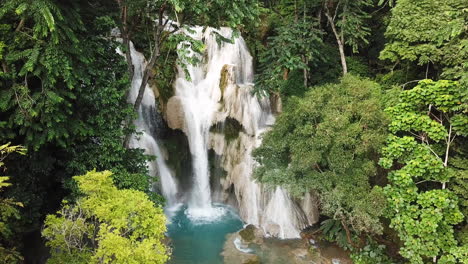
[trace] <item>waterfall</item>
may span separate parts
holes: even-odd
[[[266,98],[259,98],[252,94],[253,86],[253,71],[252,58],[242,37],[236,38],[233,43],[218,42],[214,31],[228,39],[232,37],[233,31],[228,28],[215,29],[211,28],[193,27],[187,35],[197,40],[203,41],[206,47],[203,55],[191,53],[200,59],[201,63],[197,65],[186,65],[186,70],[179,66],[177,78],[174,84],[175,95],[168,100],[168,123],[171,128],[183,130],[187,136],[193,164],[193,185],[187,198],[189,215],[197,219],[214,217],[218,214],[212,210],[212,197],[210,185],[210,174],[208,158],[208,152],[211,148],[220,158],[220,165],[228,174],[218,182],[225,194],[219,202],[226,202],[229,191],[234,193],[241,218],[247,223],[261,227],[267,235],[283,238],[297,238],[301,229],[312,223],[299,203],[293,200],[285,190],[279,187],[271,190],[252,179],[252,173],[256,165],[250,153],[261,144],[261,135],[275,121],[270,109],[270,101]],[[229,119],[238,123],[241,128],[236,139],[227,139],[225,133],[211,129],[218,124],[224,124]]]
[[[145,150],[145,154],[156,156],[156,161],[148,161],[147,165],[149,170],[150,175],[154,177],[159,176],[160,186],[162,193],[166,200],[169,207],[175,205],[177,201],[177,184],[172,172],[166,164],[163,153],[158,143],[156,136],[158,132],[158,121],[159,115],[157,111],[155,98],[153,90],[147,85],[145,89],[143,100],[138,112],[138,117],[134,122],[137,132],[142,133],[137,135],[133,134],[130,143],[130,147],[135,148],[140,148]],[[131,84],[131,89],[128,98],[128,103],[134,103],[138,94],[142,79],[144,70],[146,66],[146,61],[143,54],[135,50],[133,43],[130,43],[130,49],[134,71],[134,75]]]
[[[175,93],[182,105],[185,123],[185,130],[187,134],[193,162],[193,185],[188,203],[191,214],[209,216],[211,205],[210,174],[208,167],[208,151],[209,145],[210,129],[214,122],[219,119],[216,115],[221,107],[220,101],[223,95],[220,86],[221,71],[225,65],[230,65],[238,68],[237,72],[239,77],[238,80],[242,82],[252,81],[252,72],[242,70],[244,63],[243,59],[247,59],[251,61],[251,57],[242,57],[244,54],[239,48],[245,49],[245,45],[242,40],[238,39],[235,44],[218,44],[211,28],[205,30],[201,27],[194,27],[190,33],[185,33],[198,40],[205,40],[207,57],[203,64],[195,65],[187,65],[186,71],[180,67],[178,77],[174,85],[175,89]],[[219,33],[225,36],[229,36],[233,33],[229,28],[222,28]],[[204,60],[202,56],[195,54],[191,55],[198,56],[200,60]],[[185,75],[187,71],[189,78]]]
[[[233,37],[233,31],[228,28],[217,29],[198,27],[194,27],[182,33],[203,42],[206,47],[202,55],[189,51],[202,62],[196,65],[187,64],[185,69],[179,66],[177,75],[173,85],[174,93],[165,106],[165,120],[170,128],[182,130],[187,137],[192,161],[191,189],[187,191],[178,189],[177,180],[165,161],[165,155],[158,142],[159,125],[161,117],[157,111],[155,96],[152,90],[147,85],[135,125],[139,133],[131,138],[131,147],[144,149],[145,153],[156,156],[156,160],[148,163],[148,167],[152,176],[159,176],[160,188],[170,207],[182,202],[186,202],[188,207],[185,213],[195,223],[216,220],[226,213],[222,207],[213,205],[213,203],[229,203],[238,208],[240,216],[245,223],[255,225],[263,230],[266,236],[272,236],[282,238],[298,238],[301,229],[317,221],[317,208],[315,198],[310,193],[301,200],[293,199],[284,188],[264,186],[251,177],[256,165],[251,152],[261,144],[261,136],[275,122],[270,107],[270,101],[266,98],[259,98],[253,94],[253,71],[252,58],[242,37],[236,37],[232,43],[218,42],[214,32],[227,38]],[[133,103],[137,96],[146,62],[143,54],[137,52],[131,43],[131,51],[134,70],[134,75],[128,101]],[[215,188],[217,192],[213,194],[208,153],[211,149],[216,155],[217,166],[227,174],[217,179]],[[224,130],[229,121],[237,130],[235,135],[228,137]]]

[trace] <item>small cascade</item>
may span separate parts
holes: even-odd
[[[163,153],[158,143],[156,136],[158,132],[158,125],[160,117],[157,111],[155,98],[153,90],[147,85],[145,91],[142,103],[138,111],[138,117],[135,121],[136,130],[142,134],[132,136],[130,143],[130,147],[144,149],[146,154],[155,156],[157,160],[148,162],[149,172],[151,176],[159,176],[160,189],[167,202],[168,207],[175,205],[177,202],[177,184],[172,172],[166,164]],[[132,42],[129,48],[132,56],[132,61],[134,68],[134,74],[128,99],[128,103],[134,103],[138,93],[142,80],[144,70],[146,66],[146,61],[143,54],[135,50]]]

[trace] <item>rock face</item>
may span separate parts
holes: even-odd
[[[306,193],[302,199],[301,203],[301,207],[305,214],[309,225],[312,225],[319,222],[319,210],[318,197],[314,194],[310,192]]]

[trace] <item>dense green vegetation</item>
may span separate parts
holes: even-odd
[[[261,26],[261,42],[255,42],[259,66],[257,91],[275,94],[283,99],[284,107],[271,131],[265,134],[262,146],[255,151],[255,156],[260,165],[255,174],[260,181],[270,185],[283,185],[299,198],[306,192],[315,192],[319,196],[321,213],[324,217],[321,229],[325,238],[337,242],[343,247],[351,249],[354,263],[390,263],[399,262],[422,263],[468,263],[466,243],[467,213],[467,127],[468,123],[467,46],[468,29],[467,2],[458,0],[448,1],[427,0],[413,1],[289,1],[268,1]]]
[[[257,176],[261,181],[289,187],[295,194],[300,195],[312,189],[320,193],[322,213],[339,222],[346,231],[351,228],[357,232],[382,233],[382,228],[378,218],[382,216],[384,207],[382,194],[378,188],[372,188],[369,179],[377,177],[377,154],[385,139],[386,122],[381,101],[382,93],[380,86],[372,81],[359,79],[347,74],[338,84],[331,84],[315,87],[301,98],[295,97],[289,99],[284,111],[279,117],[272,131],[265,136],[261,147],[256,150],[255,154],[262,165],[257,171]],[[349,236],[348,241],[353,244]]]
[[[11,244],[10,240],[12,236],[13,231],[11,227],[10,222],[20,217],[19,207],[23,207],[23,204],[15,201],[11,198],[0,197],[0,239],[1,243],[0,248],[0,260],[5,263],[15,262],[20,261],[23,259],[21,255]],[[4,169],[4,161],[7,157],[9,155],[13,153],[25,154],[25,149],[20,146],[12,146],[8,143],[0,146],[0,169]],[[5,188],[11,186],[11,183],[8,182],[9,178],[8,176],[0,176],[0,193]]]
[[[0,262],[13,263],[33,260],[29,250],[40,246],[40,229],[50,251],[49,263],[164,263],[170,254],[163,242],[165,227],[161,198],[148,189],[153,180],[148,174],[146,162],[154,157],[145,156],[142,150],[127,148],[129,137],[135,130],[132,124],[147,82],[153,83],[164,101],[171,96],[175,67],[198,62],[187,50],[204,51],[204,44],[177,33],[193,25],[232,27],[245,38],[253,56],[256,69],[255,92],[260,96],[270,96],[277,103],[282,102],[276,124],[265,134],[262,146],[254,152],[259,165],[254,176],[265,185],[282,185],[298,198],[309,191],[319,196],[322,236],[350,250],[354,263],[468,263],[468,3],[464,0],[163,0],[1,0],[0,9]],[[129,52],[124,58],[115,52],[117,48],[127,52],[131,41],[149,60],[136,102],[127,103],[127,96],[134,71]],[[166,31],[166,17],[180,24]],[[110,33],[119,28],[122,39],[117,41]],[[232,41],[219,36],[220,41]]]
[[[466,106],[461,106],[462,95],[460,85],[456,82],[442,80],[435,82],[426,80],[421,82],[415,88],[402,92],[400,96],[400,102],[396,105],[387,109],[392,121],[389,128],[391,133],[388,138],[387,145],[383,148],[380,163],[384,168],[391,169],[394,161],[402,167],[391,171],[388,175],[390,184],[385,187],[385,192],[388,202],[389,212],[388,216],[391,220],[391,227],[397,231],[404,244],[400,251],[401,255],[407,258],[413,263],[423,263],[424,258],[432,257],[435,261],[440,258],[441,263],[453,263],[466,260],[467,244],[460,248],[454,236],[453,226],[463,221],[464,217],[459,208],[457,194],[447,189],[447,185],[457,184],[452,181],[460,176],[456,168],[449,167],[450,154],[458,156],[456,149],[461,142],[455,141],[458,137],[468,135],[468,117],[462,113],[466,110]]]

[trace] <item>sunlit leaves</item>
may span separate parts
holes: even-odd
[[[0,199],[0,240],[6,240],[11,239],[11,235],[13,234],[12,226],[12,222],[16,220],[20,219],[20,214],[18,209],[23,206],[23,204],[14,200],[11,198],[3,198],[3,195]],[[4,161],[9,154],[16,153],[23,155],[26,153],[26,149],[24,147],[20,146],[11,145],[11,142],[6,144],[0,145],[0,174],[4,169]],[[0,260],[4,263],[19,263],[22,259],[21,255],[17,252],[15,248],[8,248],[4,245],[0,243]],[[4,188],[11,186],[12,184],[8,182],[10,178],[5,176],[0,176],[0,193],[4,191]]]
[[[47,245],[54,249],[48,263],[133,263],[137,264],[156,263],[165,263],[168,259],[166,246],[162,243],[166,229],[165,224],[166,219],[161,208],[155,206],[144,193],[134,190],[118,190],[110,177],[112,173],[108,171],[102,172],[93,171],[81,176],[75,176],[80,191],[85,195],[73,205],[65,203],[57,215],[51,215],[47,216],[42,234],[48,240]]]

